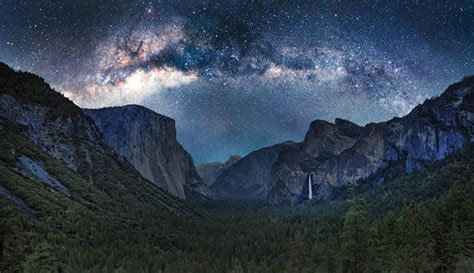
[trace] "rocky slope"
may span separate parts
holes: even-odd
[[[292,146],[282,150],[272,168],[269,184],[271,189],[268,197],[269,203],[294,202],[300,202],[308,199],[308,177],[311,176],[312,190],[315,196],[321,198],[330,198],[334,188],[341,187],[353,182],[359,181],[394,164],[401,166],[407,172],[419,170],[448,155],[457,150],[461,150],[474,141],[474,76],[450,86],[441,96],[429,100],[418,106],[406,116],[401,118],[395,118],[386,122],[367,124],[364,128],[338,118],[334,124],[318,120],[313,122],[302,144]],[[383,183],[383,174],[379,178]]]
[[[157,185],[164,190],[180,198],[195,198],[206,199],[212,197],[208,188],[202,181],[195,168],[192,158],[176,139],[175,120],[158,114],[147,108],[136,105],[128,105],[128,106],[97,109],[87,109],[83,111],[93,119],[96,125],[100,128],[104,141],[132,164],[140,173],[144,177]]]
[[[175,210],[176,212],[186,210],[180,202],[167,194],[144,178],[127,162],[119,157],[117,153],[102,141],[100,131],[89,117],[83,114],[82,110],[60,94],[51,89],[41,78],[29,73],[15,71],[3,63],[0,63],[0,114],[2,133],[3,157],[8,159],[7,164],[3,168],[13,173],[0,182],[8,190],[21,184],[12,183],[8,177],[12,179],[14,174],[45,185],[52,190],[59,192],[70,198],[89,204],[96,204],[100,202],[90,196],[91,192],[104,192],[107,196],[107,203],[115,203],[114,207],[131,206]],[[64,174],[63,165],[70,169],[71,175],[77,178],[75,184],[87,184],[94,188],[84,192],[79,192],[72,189],[54,174]],[[53,158],[49,159],[41,153],[46,153]],[[24,144],[19,145],[20,138]],[[48,164],[55,167],[47,168]]]
[[[219,162],[206,163],[202,164],[196,165],[196,168],[199,174],[205,183],[210,187],[223,172],[242,158],[243,157],[241,157],[237,155],[231,155],[227,161],[223,163]]]
[[[284,143],[265,148],[255,151],[244,157],[228,168],[219,176],[211,187],[211,189],[218,197],[226,199],[249,199],[264,200],[267,196],[271,167],[277,158],[281,150],[288,146],[294,145],[293,141]]]
[[[284,202],[297,203],[309,200],[310,185],[313,198],[326,199],[333,198],[335,190],[354,182],[360,182],[370,176],[377,176],[378,183],[383,183],[384,179],[383,171],[392,165],[403,172],[411,172],[422,169],[458,150],[462,150],[474,141],[474,77],[468,77],[457,83],[450,86],[441,96],[428,100],[414,109],[406,116],[379,123],[370,123],[363,127],[342,119],[336,119],[334,123],[318,120],[312,122],[303,142],[299,143],[288,143],[265,148],[252,153],[240,160],[221,174],[211,188],[220,198],[243,199],[267,199],[272,205]]]

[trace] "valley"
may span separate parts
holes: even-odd
[[[192,158],[177,140],[173,120],[140,106],[126,106],[93,110],[80,108],[52,88],[42,79],[34,74],[17,71],[0,62],[0,272],[204,272],[468,272],[473,269],[474,229],[474,77],[467,77],[449,87],[441,96],[428,100],[406,116],[362,127],[338,118],[334,123],[318,120],[312,122],[303,143],[286,142],[255,151],[244,157],[231,157],[227,163],[195,166]]]

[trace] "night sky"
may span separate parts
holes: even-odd
[[[252,150],[287,140],[302,140],[310,122],[315,119],[331,120],[340,117],[362,124],[402,115],[427,98],[439,94],[451,83],[474,72],[474,0],[454,1],[415,0],[397,1],[191,1],[127,1],[123,0],[91,1],[0,0],[0,60],[16,68],[41,75],[55,88],[83,107],[97,107],[128,104],[141,104],[176,120],[178,138],[197,162],[223,161],[231,154],[245,155]]]

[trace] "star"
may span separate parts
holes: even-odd
[[[197,162],[226,160],[230,154],[244,155],[253,150],[287,140],[301,141],[310,122],[315,119],[332,120],[338,116],[361,124],[385,120],[405,114],[424,99],[440,94],[447,85],[474,72],[474,42],[471,27],[474,23],[474,7],[466,2],[447,2],[441,5],[427,5],[421,1],[404,3],[386,2],[377,10],[370,4],[351,1],[164,1],[130,1],[122,0],[95,2],[93,1],[0,1],[0,59],[16,68],[39,74],[56,89],[74,100],[81,107],[95,107],[134,103],[141,104],[176,120],[178,138]]]

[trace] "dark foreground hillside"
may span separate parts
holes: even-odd
[[[19,191],[14,193],[24,197],[32,210],[28,213],[1,201],[1,239],[2,246],[0,270],[4,272],[256,272],[472,272],[474,265],[471,254],[474,247],[474,153],[472,149],[464,154],[459,153],[425,171],[394,179],[375,189],[370,186],[370,181],[362,182],[341,194],[346,200],[308,204],[304,206],[270,207],[260,203],[242,203],[208,202],[200,205],[201,217],[190,218],[163,214],[158,217],[136,208],[111,214],[107,210],[83,207],[49,191],[45,188],[20,177],[16,177],[11,187]],[[8,159],[2,155],[2,182],[8,174]],[[39,192],[36,198],[29,200],[26,190]]]

